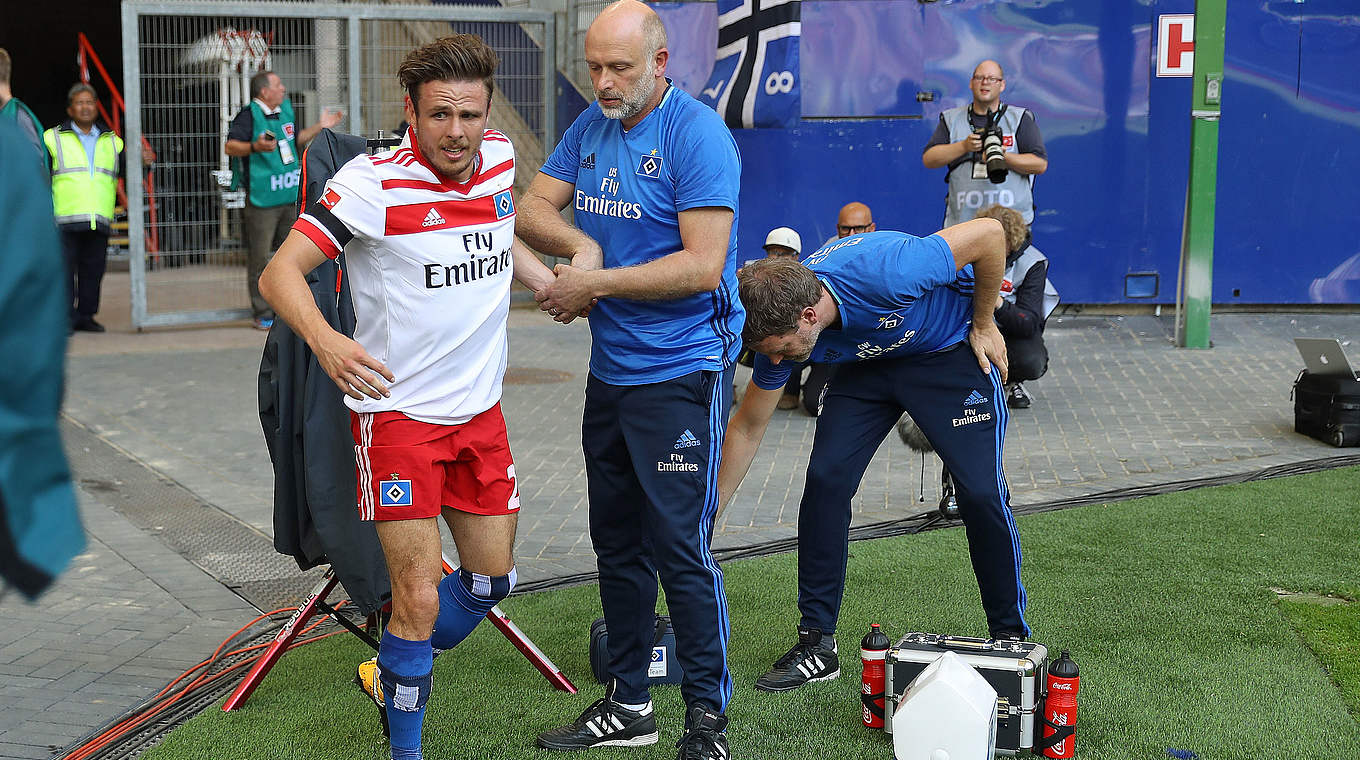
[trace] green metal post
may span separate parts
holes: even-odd
[[[1191,142],[1191,154],[1181,257],[1176,339],[1178,348],[1209,348],[1218,142],[1218,133],[1225,40],[1226,0],[1197,0],[1194,27],[1194,51]]]

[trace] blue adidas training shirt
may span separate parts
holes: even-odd
[[[971,265],[956,271],[953,254],[945,241],[936,234],[922,239],[905,233],[884,231],[851,236],[821,248],[803,260],[835,300],[840,315],[840,326],[822,330],[810,358],[810,362],[835,364],[928,353],[945,349],[967,338],[972,316],[973,273]],[[753,379],[757,386],[768,391],[784,386],[796,363],[785,362],[775,365],[763,354],[755,355]]]
[[[591,372],[605,382],[620,385],[637,385],[673,379],[697,370],[721,370],[732,364],[739,352],[745,313],[737,296],[736,253],[740,161],[734,139],[717,113],[674,86],[669,86],[660,104],[629,131],[618,120],[606,118],[594,102],[573,123],[540,171],[576,186],[573,199],[576,225],[603,247],[605,268],[640,265],[682,249],[677,212],[700,207],[732,208],[734,217],[721,284],[717,290],[665,301],[640,301],[617,298],[601,299],[588,316],[592,335]]]

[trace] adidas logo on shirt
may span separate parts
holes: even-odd
[[[674,448],[679,449],[700,446],[701,442],[694,435],[690,430],[686,429],[675,443]]]
[[[973,390],[969,396],[964,400],[962,406],[975,406],[987,403],[988,399],[980,394],[977,390]]]
[[[580,162],[580,168],[592,170],[596,169],[596,160],[595,153],[592,153]]]
[[[428,228],[445,224],[446,220],[438,213],[436,209],[431,208],[422,223],[422,227]]]

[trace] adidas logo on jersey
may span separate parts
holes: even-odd
[[[686,429],[677,440],[674,445],[674,449],[679,449],[700,446],[701,442],[694,435],[690,430]]]
[[[987,403],[988,399],[980,394],[977,390],[973,390],[967,398],[963,402],[962,406],[975,406]]]
[[[422,223],[422,227],[428,228],[445,224],[446,220],[438,213],[436,209],[431,208]]]
[[[580,168],[592,170],[596,169],[596,160],[595,153],[592,153],[580,162]]]

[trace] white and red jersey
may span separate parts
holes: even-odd
[[[299,217],[295,227],[334,259],[343,249],[357,324],[354,339],[394,374],[388,399],[344,399],[355,412],[399,411],[414,419],[437,424],[462,424],[499,402],[507,359],[506,330],[512,269],[514,150],[508,138],[498,131],[485,130],[472,178],[464,184],[452,184],[426,163],[408,135],[395,150],[352,158],[329,180],[322,198]]]

